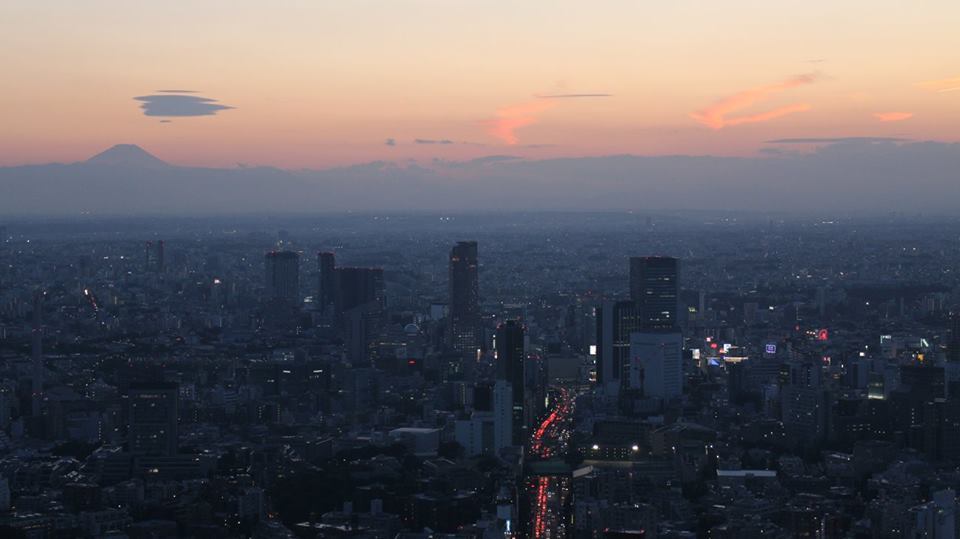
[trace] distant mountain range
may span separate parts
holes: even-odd
[[[426,165],[377,162],[317,171],[290,171],[267,167],[223,169],[169,165],[134,144],[119,144],[80,163],[36,165],[0,168],[0,217],[21,215],[140,214],[196,215],[214,214],[359,211],[586,210],[676,209],[810,213],[868,213],[898,211],[957,214],[960,198],[960,144],[858,138],[826,140],[816,151],[793,152],[817,139],[779,141],[759,157],[663,156],[616,156],[531,160],[507,156],[490,156],[465,162],[435,161]]]

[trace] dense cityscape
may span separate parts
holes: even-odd
[[[960,539],[960,1],[554,0],[0,1],[0,539]]]
[[[0,537],[80,537],[435,538],[955,538],[960,466],[960,221],[892,213],[882,218],[798,218],[756,213],[526,213],[331,215],[289,217],[11,219],[0,230]]]

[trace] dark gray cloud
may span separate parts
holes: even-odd
[[[384,143],[385,145],[390,146],[396,146],[396,140],[393,138],[387,138]]]
[[[492,155],[473,159],[469,161],[469,163],[476,164],[484,164],[489,163],[511,161],[522,160],[523,158],[519,156],[507,155]]]
[[[523,157],[507,155],[491,155],[464,161],[453,161],[437,158],[433,160],[433,165],[444,168],[453,169],[462,169],[485,166],[514,161],[523,160]]]
[[[438,144],[445,145],[454,144],[453,140],[445,139],[421,139],[419,138],[414,140],[414,144]]]
[[[558,94],[536,95],[536,97],[543,99],[552,99],[575,98],[589,98],[612,97],[614,94],[600,93],[573,93],[571,94]]]
[[[141,102],[141,108],[146,116],[159,117],[185,117],[215,115],[220,111],[234,109],[234,107],[218,103],[216,99],[193,95],[167,93],[134,97],[133,99]]]
[[[848,137],[826,138],[818,138],[789,138],[770,140],[764,142],[768,144],[826,144],[849,143],[871,143],[894,142],[909,142],[911,139],[893,137]]]

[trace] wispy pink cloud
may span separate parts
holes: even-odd
[[[912,118],[915,114],[908,112],[880,112],[872,114],[874,118],[881,122],[894,122],[903,121]]]
[[[818,78],[817,74],[813,73],[796,76],[776,84],[761,86],[745,90],[716,102],[709,106],[691,114],[690,117],[702,124],[716,130],[726,127],[768,121],[794,113],[806,111],[812,109],[811,105],[803,103],[798,103],[782,106],[765,112],[730,117],[735,113],[769,99],[775,95],[794,88],[814,83]]]
[[[960,90],[960,77],[954,77],[954,78],[926,81],[917,83],[916,86],[929,91],[941,93],[946,92],[956,91]]]
[[[483,122],[487,127],[488,133],[509,145],[516,145],[519,141],[516,132],[519,129],[536,123],[542,113],[556,106],[556,100],[540,99],[517,105],[501,108],[496,111],[494,118]]]

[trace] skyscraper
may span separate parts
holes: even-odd
[[[338,325],[343,334],[351,362],[365,363],[375,359],[380,334],[382,329],[385,304],[385,293],[383,275],[383,270],[379,268],[366,268],[347,267],[335,269],[335,311]]]
[[[174,383],[161,382],[157,383],[132,384],[127,392],[129,409],[128,418],[128,437],[129,451],[134,454],[158,456],[172,456],[177,453],[178,439],[178,386]]]
[[[164,270],[164,250],[165,244],[163,240],[159,240],[155,243],[152,241],[146,241],[144,249],[144,267],[145,271],[150,272],[162,273]]]
[[[163,272],[165,268],[165,244],[164,240],[159,240],[156,245],[156,251],[155,271],[159,273]]]
[[[449,295],[450,301],[448,325],[449,343],[454,350],[462,352],[473,352],[480,347],[480,321],[478,267],[478,250],[476,241],[462,241],[452,248],[449,258]]]
[[[949,362],[960,363],[960,313],[953,313],[950,317],[950,329],[947,348],[947,359]]]
[[[279,300],[290,305],[297,305],[300,301],[299,278],[299,254],[291,251],[269,251],[265,256],[266,279],[265,284],[265,299],[269,301]]]
[[[816,443],[824,435],[827,418],[825,389],[823,383],[821,366],[814,362],[793,361],[781,366],[781,385],[780,389],[782,420],[786,434],[796,440],[803,440],[809,443]]]
[[[496,334],[496,365],[497,379],[510,384],[512,391],[512,419],[513,445],[521,445],[523,441],[524,428],[525,386],[525,368],[526,362],[524,328],[520,323],[514,320],[508,320],[497,327]]]
[[[494,432],[493,435],[493,448],[495,452],[514,443],[513,400],[511,384],[499,379],[494,385],[493,390],[493,403],[492,407]]]
[[[381,268],[341,267],[334,270],[334,302],[339,316],[359,306],[374,303],[377,309],[382,310],[385,306],[383,271]]]
[[[605,302],[597,311],[597,356],[596,360],[597,372],[597,380],[608,396],[613,397],[619,394],[621,386],[625,384],[625,370],[629,367],[630,358],[631,334],[641,330],[637,304],[632,301],[620,301],[618,302]]]
[[[639,394],[640,398],[669,400],[679,397],[682,393],[683,382],[682,377],[682,335],[678,332],[635,332],[630,335],[629,388]]]
[[[673,329],[677,326],[678,288],[678,259],[669,257],[630,257],[630,297],[637,304],[641,329]]]
[[[41,414],[41,405],[43,397],[43,378],[44,370],[43,359],[42,338],[43,330],[42,317],[43,301],[46,293],[41,290],[37,290],[34,294],[33,311],[33,322],[31,335],[32,345],[32,352],[31,356],[32,362],[31,389],[31,414],[32,418],[39,418]]]
[[[317,304],[322,312],[333,306],[335,302],[336,276],[335,271],[336,267],[335,254],[331,252],[321,252],[317,254],[318,272],[318,285]]]

